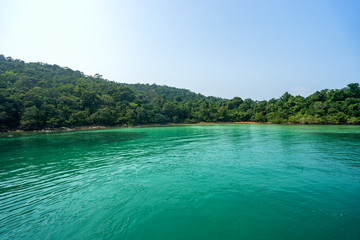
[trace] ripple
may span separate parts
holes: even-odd
[[[353,239],[359,236],[360,212],[358,205],[360,198],[360,140],[357,136],[358,128],[338,128],[342,131],[337,134],[336,127],[259,125],[232,125],[189,126],[169,128],[147,128],[64,133],[19,135],[0,139],[0,239],[200,239],[279,238],[311,239],[318,238]]]

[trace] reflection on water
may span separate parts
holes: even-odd
[[[36,134],[24,134],[19,136],[15,136],[6,138],[0,138],[0,142],[4,148],[3,150],[10,150],[23,146],[31,148],[32,147],[50,147],[61,146],[65,148],[74,144],[78,145],[79,143],[81,147],[91,147],[95,145],[104,144],[118,143],[119,142],[132,140],[143,137],[143,133],[120,132],[104,131],[85,131],[81,132],[58,133],[46,134],[42,133]]]
[[[78,132],[46,134],[42,133],[38,134],[25,134],[12,138],[0,140],[1,147],[0,170],[0,177],[10,179],[11,184],[7,182],[0,183],[0,192],[6,192],[10,188],[26,188],[29,184],[33,184],[35,180],[26,181],[27,177],[33,179],[39,176],[42,178],[48,178],[52,181],[56,178],[58,173],[60,179],[64,176],[68,176],[93,170],[112,163],[112,161],[121,159],[121,154],[108,150],[112,148],[128,149],[126,142],[144,137],[144,133],[139,132],[99,131]],[[16,181],[21,178],[24,181]],[[105,159],[107,155],[110,159]]]
[[[350,139],[359,140],[360,138],[360,133],[356,133],[346,132],[347,133],[341,132],[338,133],[334,132],[316,132],[312,133],[312,134],[324,136],[329,136],[330,138],[330,140],[336,140],[333,138],[346,138]]]
[[[0,137],[0,239],[241,239],[357,239],[360,234],[360,209],[357,205],[360,201],[360,127],[328,126],[238,125],[219,125],[189,126],[181,127],[125,129],[43,134],[16,134],[12,137]]]

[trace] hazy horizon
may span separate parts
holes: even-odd
[[[360,1],[304,1],[300,3],[283,1],[186,1],[182,2],[164,1],[58,1],[32,0],[19,2],[0,0],[0,54],[29,62],[40,62],[58,65],[80,71],[87,75],[98,73],[108,80],[125,83],[147,83],[187,89],[205,95],[230,99],[236,96],[258,100],[266,100],[279,97],[285,92],[305,96],[322,89],[340,89],[351,83],[360,81]]]

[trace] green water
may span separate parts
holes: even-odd
[[[360,126],[297,126],[275,125],[191,125],[186,126],[52,133],[41,133],[3,134],[0,138],[0,239],[247,239],[360,239]]]

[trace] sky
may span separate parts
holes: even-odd
[[[184,0],[180,1],[146,0],[0,0],[0,54],[29,62],[40,62],[59,65],[83,72],[87,75],[101,74],[105,78],[115,82],[157,84],[183,88],[209,96],[221,97],[230,99],[236,96],[258,100],[266,100],[279,97],[286,91],[294,95],[306,96],[318,90],[346,87],[349,83],[360,82],[360,0],[306,0],[300,1],[278,0],[251,0],[245,1],[217,0]]]

